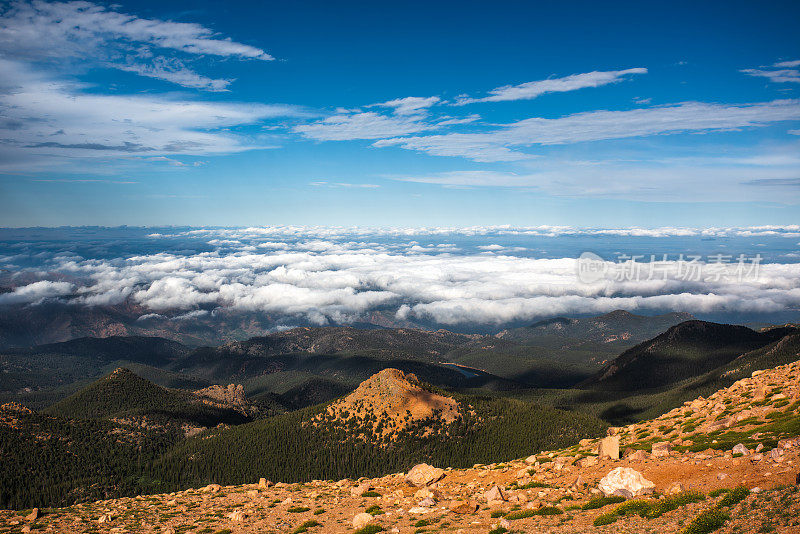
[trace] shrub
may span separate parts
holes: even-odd
[[[379,497],[382,495],[381,494],[375,491],[367,491],[362,494],[362,497]]]
[[[707,534],[722,527],[729,518],[728,514],[715,509],[712,509],[705,512],[696,517],[683,531],[682,534]]]
[[[535,510],[530,509],[522,510],[511,512],[504,517],[509,520],[516,520],[531,517],[537,515]]]
[[[430,521],[422,519],[414,523],[413,526],[418,528],[421,527],[429,526],[431,523]]]
[[[728,492],[732,491],[728,488],[720,488],[709,492],[708,496],[712,497],[716,497]]]
[[[381,525],[369,524],[355,531],[354,534],[374,534],[383,531],[384,529]]]
[[[315,510],[314,509],[313,515],[320,515],[326,512],[327,511],[323,508],[319,508]]]
[[[611,524],[617,521],[618,517],[615,513],[611,512],[610,513],[600,514],[593,522],[593,526],[599,526]]]
[[[749,495],[750,491],[749,489],[743,486],[739,486],[729,491],[721,500],[717,505],[719,508],[732,506],[738,503],[744,499]]]
[[[506,514],[501,510],[495,510],[490,513],[490,517],[493,518],[497,518],[501,517]]]
[[[622,516],[632,513],[645,517],[650,510],[652,505],[650,502],[642,500],[631,500],[622,504],[615,509],[613,513]]]
[[[546,515],[557,515],[565,513],[560,508],[553,506],[545,506],[534,511],[535,515],[545,516]]]
[[[677,495],[668,497],[660,501],[654,502],[650,509],[644,517],[655,518],[659,517],[665,513],[686,505],[692,503],[701,501],[705,499],[705,497],[702,493],[692,492],[687,492]]]
[[[297,507],[292,507],[287,510],[287,512],[292,513],[300,513],[305,512],[310,510],[310,507],[299,506]]]

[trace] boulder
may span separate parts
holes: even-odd
[[[625,458],[631,461],[643,461],[649,459],[651,455],[647,451],[640,449],[635,450],[627,449]]]
[[[660,442],[652,443],[651,452],[653,457],[664,457],[669,455],[673,448],[672,443],[667,441]]]
[[[734,446],[731,453],[736,454],[749,455],[750,453],[749,449],[741,443],[739,443]]]
[[[457,514],[470,514],[476,512],[478,508],[478,504],[474,501],[466,501],[458,500],[456,501],[452,501],[448,506],[450,511]]]
[[[619,459],[619,446],[620,440],[619,436],[608,436],[608,437],[601,439],[599,444],[598,453],[599,458]]]
[[[364,513],[360,513],[355,515],[352,521],[353,528],[360,529],[372,522],[373,518],[372,514]]]
[[[666,492],[667,495],[675,495],[683,493],[687,490],[681,482],[676,482],[669,486]]]
[[[507,501],[500,487],[496,485],[491,488],[491,489],[487,491],[484,495],[485,500],[490,503],[493,502],[500,502]]]
[[[431,507],[435,505],[437,501],[433,498],[429,496],[430,497],[426,497],[419,502],[417,506],[426,507]]]
[[[598,461],[597,457],[593,456],[588,456],[578,460],[575,465],[582,468],[590,467],[596,465]]]
[[[644,478],[641,473],[631,468],[623,467],[618,467],[609,472],[606,476],[601,479],[598,485],[599,490],[603,492],[604,495],[609,496],[613,495],[616,490],[621,489],[627,490],[635,497],[651,493],[653,492],[655,486],[653,482]]]
[[[445,475],[445,470],[426,464],[418,464],[411,469],[406,476],[405,479],[408,484],[412,486],[421,487],[429,485],[442,479]]]
[[[260,478],[258,484],[259,488],[266,488],[272,485],[272,483],[264,478]]]

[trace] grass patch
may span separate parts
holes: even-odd
[[[308,520],[303,523],[294,530],[292,534],[298,534],[302,533],[307,532],[309,528],[313,528],[322,524],[314,520]]]
[[[722,527],[729,518],[729,515],[716,509],[712,509],[702,513],[693,520],[682,532],[682,534],[706,534],[714,531]]]
[[[369,507],[364,511],[367,513],[374,516],[380,515],[385,513],[381,508],[381,507],[377,505],[374,505]]]
[[[365,526],[360,529],[356,530],[354,534],[374,534],[383,531],[384,529],[381,525],[370,524]]]
[[[612,496],[606,497],[596,497],[592,499],[582,506],[582,510],[589,510],[596,509],[612,504],[620,503],[625,501],[625,498],[621,496]]]
[[[719,488],[708,493],[709,497],[716,497],[728,492],[732,491],[728,488]]]
[[[428,520],[423,519],[414,523],[413,526],[418,528],[428,526],[432,523]]]
[[[533,481],[522,485],[514,484],[511,486],[516,489],[521,490],[535,488],[546,488],[551,487],[549,484],[541,482]]]
[[[490,513],[490,517],[492,518],[496,518],[503,517],[505,514],[505,512],[501,510],[495,510]]]
[[[534,515],[542,516],[559,515],[565,513],[560,508],[553,506],[545,506],[534,511]]]
[[[326,512],[327,511],[323,508],[319,508],[315,510],[314,509],[313,515],[320,515]]]
[[[297,507],[292,507],[287,509],[287,512],[292,513],[300,513],[309,511],[310,509],[309,507],[299,506]]]
[[[379,497],[382,495],[381,494],[375,491],[370,491],[372,490],[368,491],[367,491],[362,494],[362,497]]]
[[[503,527],[498,527],[489,531],[489,534],[504,534],[510,531]]]

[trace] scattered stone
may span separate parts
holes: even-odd
[[[409,471],[405,478],[406,481],[409,485],[418,487],[427,486],[442,479],[445,475],[445,470],[423,463],[415,466]]]
[[[601,479],[597,488],[607,496],[611,496],[618,489],[624,489],[630,492],[634,497],[652,493],[655,485],[653,482],[646,479],[637,471],[631,468],[623,467],[618,467],[609,472],[606,476]]]
[[[583,468],[594,466],[598,463],[598,458],[594,456],[588,456],[578,460],[576,463],[576,466]]]
[[[632,453],[628,455],[626,459],[630,461],[644,461],[651,458],[651,454],[646,451],[642,449],[638,449],[633,451]]]
[[[736,454],[749,455],[750,453],[749,449],[741,443],[739,443],[734,446],[731,453]]]
[[[241,510],[235,510],[225,516],[235,522],[244,522],[247,517],[247,515]]]

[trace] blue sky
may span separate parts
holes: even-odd
[[[284,224],[379,225],[566,224],[584,226],[678,226],[790,224],[800,221],[800,43],[796,29],[800,6],[795,2],[675,2],[654,7],[640,3],[464,2],[346,3],[146,2],[113,4],[22,2],[0,4],[0,225],[239,225]]]

